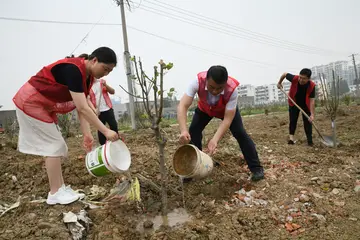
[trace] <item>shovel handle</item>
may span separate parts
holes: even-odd
[[[309,121],[310,119],[310,118],[306,112],[290,97],[282,88],[279,88],[288,98],[302,113],[306,116]],[[313,120],[312,122],[311,122],[317,132],[321,138],[325,141],[324,137],[322,135],[316,126]]]

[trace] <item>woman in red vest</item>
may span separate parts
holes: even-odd
[[[107,47],[100,47],[90,55],[88,60],[81,58],[71,57],[62,59],[42,68],[38,73],[30,78],[19,90],[13,98],[16,108],[17,118],[20,126],[18,148],[20,152],[27,154],[45,156],[45,164],[49,181],[50,189],[47,199],[47,203],[51,205],[56,204],[68,204],[77,200],[83,197],[64,184],[61,167],[61,157],[66,157],[68,150],[67,146],[57,125],[57,114],[63,114],[68,113],[76,109],[78,113],[81,128],[84,138],[84,146],[88,152],[91,150],[93,141],[89,123],[91,124],[105,135],[107,139],[114,141],[119,138],[118,133],[107,128],[98,118],[88,105],[86,98],[93,83],[93,78],[100,78],[109,74],[117,64],[117,60],[115,52],[111,49]]]
[[[181,134],[179,140],[181,144],[186,144],[190,142],[202,151],[202,133],[204,129],[213,117],[223,120],[213,137],[209,142],[207,147],[210,154],[214,152],[218,143],[225,133],[229,129],[238,142],[245,159],[252,174],[251,180],[256,181],[264,178],[263,168],[260,163],[254,143],[245,130],[243,125],[241,116],[237,107],[238,89],[239,82],[235,79],[229,76],[225,67],[221,66],[212,66],[209,70],[198,74],[198,79],[192,82],[189,88],[180,101],[177,111],[179,125]],[[190,127],[188,132],[186,124],[187,118],[187,111],[193,101],[195,94],[198,94],[199,100]]]
[[[289,95],[310,117],[310,121],[302,114],[305,132],[306,134],[308,145],[311,146],[313,145],[312,134],[312,126],[311,121],[313,121],[315,116],[315,83],[310,80],[312,73],[310,69],[305,68],[301,70],[299,75],[294,75],[287,73],[282,74],[278,83],[278,88],[283,88],[282,83],[285,78],[292,83],[290,88]],[[300,110],[289,100],[289,119],[290,117],[289,132],[290,134],[288,144],[295,144],[294,136],[297,125],[297,122]]]

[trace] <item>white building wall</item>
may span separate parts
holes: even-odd
[[[240,87],[238,89],[239,97],[242,97],[255,96],[255,86],[254,86],[250,84],[246,84],[244,85],[240,85]]]
[[[277,88],[277,84],[271,84],[267,85],[262,85],[255,88],[255,104],[258,105],[275,103],[279,101],[279,91]]]

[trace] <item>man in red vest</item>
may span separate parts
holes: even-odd
[[[209,142],[207,147],[210,155],[214,153],[218,143],[225,133],[229,129],[238,142],[245,159],[252,174],[251,180],[256,181],[264,178],[263,168],[260,163],[254,143],[245,130],[242,121],[241,116],[237,107],[238,89],[239,82],[235,79],[229,76],[225,67],[221,66],[211,66],[209,70],[198,74],[198,79],[192,82],[187,91],[181,99],[177,111],[178,120],[181,134],[179,140],[181,144],[192,143],[202,151],[202,133],[204,129],[213,117],[223,120],[215,134]],[[198,106],[195,110],[195,112],[188,132],[186,125],[187,119],[187,111],[193,101],[195,94],[199,96]]]
[[[309,121],[304,114],[303,119],[304,127],[307,139],[308,145],[311,146],[313,145],[312,134],[312,126],[311,122],[314,120],[315,114],[315,83],[310,79],[312,73],[310,69],[305,68],[301,70],[299,75],[294,75],[287,73],[282,74],[278,83],[278,89],[283,88],[282,83],[285,78],[292,83],[290,88],[289,95],[310,117]],[[289,100],[289,119],[290,117],[289,132],[290,134],[288,144],[295,144],[294,136],[297,124],[297,122],[300,110]]]

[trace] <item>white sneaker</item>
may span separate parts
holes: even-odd
[[[70,186],[70,185],[67,186],[63,185],[64,188],[65,186],[66,191],[67,191],[74,195],[79,197],[80,200],[84,199],[85,195],[85,194],[74,191]]]
[[[46,203],[50,205],[60,204],[64,205],[69,204],[78,200],[79,198],[79,196],[73,194],[68,191],[62,186],[63,187],[59,188],[57,192],[53,194],[52,195],[49,191]]]

